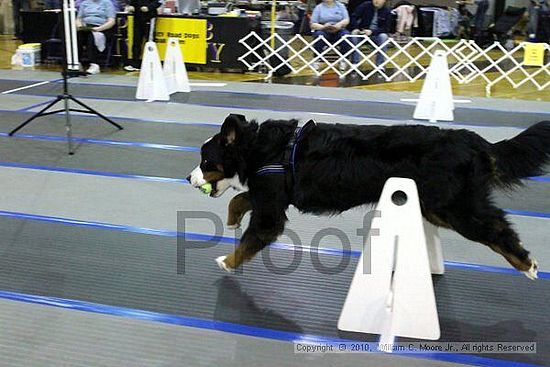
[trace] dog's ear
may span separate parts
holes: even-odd
[[[243,128],[246,126],[247,122],[245,116],[238,114],[230,114],[225,120],[221,128],[221,132],[222,140],[226,146],[227,145],[235,144],[238,140],[241,134]]]

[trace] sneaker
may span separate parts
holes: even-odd
[[[92,75],[100,73],[100,68],[98,64],[92,63],[91,63],[89,67],[86,71],[88,74]]]
[[[318,63],[317,61],[312,64],[312,68],[317,71],[319,71],[320,67],[319,61]]]
[[[141,69],[135,67],[131,65],[126,65],[128,66],[124,66],[124,70],[131,72],[138,71]]]
[[[339,62],[339,68],[341,72],[344,72],[347,68],[348,65],[347,62],[342,60],[342,61]]]

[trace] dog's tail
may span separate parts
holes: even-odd
[[[530,127],[512,139],[500,141],[492,146],[493,153],[496,159],[497,177],[497,182],[498,186],[509,187],[521,185],[520,179],[532,176],[538,176],[544,174],[544,165],[550,162],[550,121],[542,121]]]

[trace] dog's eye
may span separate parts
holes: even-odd
[[[204,159],[203,162],[203,164],[207,164],[208,162],[208,160]]]

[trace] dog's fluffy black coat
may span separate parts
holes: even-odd
[[[433,224],[453,229],[468,239],[485,244],[502,255],[518,270],[536,272],[536,265],[505,218],[505,213],[493,205],[491,195],[493,188],[511,188],[521,184],[520,178],[540,175],[550,156],[550,121],[539,122],[512,139],[491,144],[473,132],[465,130],[448,130],[426,126],[366,126],[318,123],[298,144],[295,161],[296,167],[292,188],[289,188],[284,174],[256,175],[256,170],[263,166],[281,162],[286,148],[298,124],[298,120],[269,120],[259,125],[255,121],[247,122],[242,115],[230,115],[222,126],[221,132],[203,146],[201,169],[204,174],[216,170],[228,179],[237,175],[241,183],[248,185],[252,211],[250,224],[237,251],[224,259],[226,268],[237,267],[282,234],[286,220],[285,211],[291,204],[304,212],[319,214],[335,214],[356,206],[376,202],[379,198],[385,181],[391,177],[413,178],[417,185],[424,217]]]

